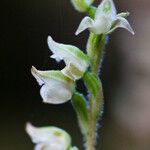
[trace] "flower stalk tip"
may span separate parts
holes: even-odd
[[[108,34],[112,33],[115,29],[119,28],[123,28],[127,30],[133,34],[134,34],[134,32],[128,21],[124,18],[130,14],[127,12],[125,12],[118,14],[117,13],[113,0],[103,0],[99,6],[98,7],[95,14],[95,18],[93,19],[89,17],[87,17],[83,18],[75,34],[77,35],[87,29],[88,29],[95,34]]]

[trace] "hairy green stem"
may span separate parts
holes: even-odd
[[[99,90],[94,97],[90,92],[89,103],[89,108],[88,117],[89,121],[88,132],[86,139],[86,150],[93,150],[95,149],[96,135],[96,129],[98,118],[99,120],[100,113],[103,107],[103,98],[102,85]],[[101,64],[102,54],[103,50],[106,43],[106,36],[104,35],[96,35],[92,33],[91,32],[89,39],[88,38],[87,48],[87,52],[89,57],[91,61],[91,72],[95,74],[98,77],[100,62]],[[84,80],[87,80],[87,77],[85,76]],[[88,90],[90,91],[89,88]]]
[[[95,144],[95,138],[96,124],[96,120],[93,115],[93,110],[92,112],[93,108],[93,103],[91,103],[89,109],[88,118],[90,119],[89,122],[88,131],[86,141],[86,149],[89,150],[94,150]]]
[[[106,43],[106,35],[100,34],[102,35],[98,35],[91,33],[88,40],[87,47],[87,52],[89,57],[91,61],[91,66],[92,72],[94,72],[97,76],[99,72],[99,68],[102,56],[102,53]]]

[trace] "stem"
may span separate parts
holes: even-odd
[[[92,97],[90,99],[90,105],[88,115],[89,121],[88,132],[86,140],[86,150],[94,150],[95,148],[96,138],[97,122],[100,116],[101,111],[103,108],[103,93],[101,89],[100,92],[99,92],[97,97],[96,98]]]
[[[88,40],[87,47],[87,52],[89,57],[91,61],[91,66],[92,72],[94,72],[97,76],[99,72],[99,68],[102,56],[102,53],[106,43],[106,36],[102,34],[100,35],[98,35],[91,33]]]
[[[90,104],[89,105],[89,109],[88,116],[89,122],[88,131],[86,139],[86,150],[93,150],[95,149],[96,135],[96,129],[98,118],[99,120],[100,113],[103,107],[103,92],[101,88],[99,92],[97,92],[96,96],[94,96],[90,95],[89,100]],[[91,71],[97,75],[98,78],[99,72],[99,67],[101,63],[102,55],[103,50],[106,42],[106,36],[104,35],[96,35],[92,33],[91,32],[89,39],[88,38],[87,51],[88,55],[91,61]],[[86,77],[83,79],[86,80]]]
[[[86,144],[86,149],[89,150],[94,150],[95,144],[95,138],[96,140],[95,136],[96,126],[96,121],[94,117],[93,116],[93,103],[91,103],[89,109],[88,119],[89,118],[90,118],[89,123],[89,125],[87,137],[86,141],[87,139]]]

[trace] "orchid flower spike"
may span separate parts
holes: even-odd
[[[128,21],[124,18],[130,14],[128,13],[121,13],[117,14],[117,13],[113,0],[103,0],[99,6],[98,7],[96,11],[95,17],[94,21],[92,18],[88,17],[83,18],[83,19],[80,24],[75,34],[77,35],[83,31],[87,29],[88,29],[92,32],[96,34],[108,34],[112,33],[115,29],[121,27],[119,28],[124,28],[126,29],[133,34],[134,34],[134,32]]]
[[[49,36],[48,39],[48,44],[49,48],[53,53],[54,54],[50,57],[56,59],[56,61],[64,60],[66,67],[62,70],[61,71],[62,73],[71,79],[75,81],[76,80],[81,78],[87,69],[89,65],[89,60],[88,56],[83,53],[80,49],[74,46],[65,44],[58,43],[53,40],[52,37]]]
[[[41,87],[40,93],[42,98],[45,103],[55,104],[59,104],[64,103],[69,100],[70,100],[74,91],[75,87],[74,81],[73,81],[62,73],[61,71],[40,71],[38,70],[34,67],[32,67],[31,70],[32,75],[33,75]]]
[[[90,6],[94,1],[95,0],[71,0],[72,3],[75,9],[80,12],[86,12]]]
[[[31,123],[27,123],[26,127],[26,131],[31,138],[33,143],[36,143],[35,150],[74,150],[72,149],[76,147],[73,147],[71,149],[71,138],[69,134],[63,130],[59,128],[55,127],[34,127]]]

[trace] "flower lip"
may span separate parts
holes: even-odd
[[[34,76],[37,81],[41,87],[40,93],[42,98],[43,98],[43,102],[53,104],[59,104],[64,103],[70,100],[74,91],[75,87],[74,81],[69,78],[66,76],[60,71],[40,71],[38,70],[34,67],[32,67],[31,71],[33,76]]]

